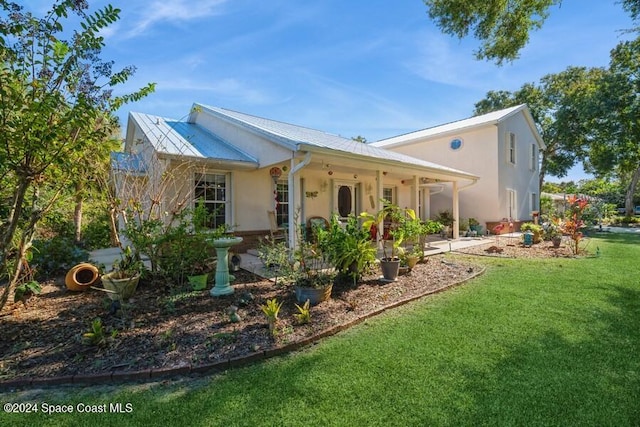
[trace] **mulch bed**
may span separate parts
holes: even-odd
[[[390,307],[445,289],[480,274],[483,269],[470,258],[433,255],[393,283],[383,283],[377,273],[367,276],[356,286],[350,283],[335,284],[331,299],[311,308],[311,323],[299,325],[294,315],[298,312],[292,287],[273,283],[245,271],[237,272],[233,295],[212,298],[208,291],[172,291],[157,283],[141,282],[133,298],[114,314],[110,300],[100,291],[73,292],[66,289],[63,278],[43,284],[43,292],[24,303],[8,303],[0,313],[0,383],[9,381],[98,375],[117,371],[121,373],[149,370],[170,371],[175,368],[211,365],[222,361],[271,352],[301,342],[307,343],[329,331],[339,330],[341,325],[350,325]],[[260,306],[271,297],[284,302],[280,314],[276,337],[271,334]],[[505,251],[491,256],[569,256],[538,245],[531,248],[508,246],[505,238]],[[100,317],[108,337],[100,347],[83,343],[83,334],[89,331],[92,321]],[[227,311],[231,305],[239,306],[240,323],[231,322]],[[487,255],[487,245],[467,249],[463,252]],[[254,300],[242,306],[239,300],[244,293],[250,293]]]

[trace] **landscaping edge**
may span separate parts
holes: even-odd
[[[177,376],[213,374],[231,369],[245,366],[277,356],[301,350],[327,337],[337,334],[386,311],[428,296],[439,293],[467,282],[481,275],[486,271],[486,267],[481,267],[479,271],[464,279],[425,293],[406,298],[384,306],[346,323],[335,326],[315,334],[302,340],[266,350],[256,352],[243,356],[200,365],[185,364],[180,366],[134,371],[121,371],[115,370],[103,373],[65,376],[46,378],[23,378],[8,380],[0,380],[0,391],[14,391],[31,387],[43,387],[63,385],[93,385],[114,384],[126,382],[144,382]]]

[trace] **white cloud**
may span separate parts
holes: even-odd
[[[138,8],[138,13],[142,18],[136,23],[135,23],[127,34],[129,38],[138,35],[156,24],[164,22],[171,22],[173,23],[190,21],[220,14],[221,6],[228,0],[200,0],[196,2],[185,0],[157,0],[142,8]]]

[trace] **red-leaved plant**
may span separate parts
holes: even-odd
[[[587,200],[574,195],[567,198],[568,205],[564,220],[560,221],[560,226],[563,233],[570,237],[569,245],[574,255],[578,255],[580,251],[580,242],[583,238],[583,234],[581,230],[586,226],[582,218],[584,210],[587,208],[588,204]]]

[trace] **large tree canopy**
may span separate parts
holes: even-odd
[[[501,64],[505,61],[512,61],[518,58],[520,50],[528,43],[530,32],[541,28],[552,6],[560,5],[563,0],[423,0],[428,8],[428,14],[444,33],[458,37],[463,38],[471,34],[482,43],[476,53],[477,59],[487,59]],[[640,0],[621,0],[620,2],[636,21],[640,15]]]
[[[113,128],[111,120],[112,112],[128,101],[140,99],[153,91],[152,83],[135,93],[116,97],[112,93],[113,88],[125,82],[134,72],[133,66],[114,72],[112,62],[100,61],[99,54],[105,43],[99,32],[119,19],[119,10],[109,5],[92,14],[87,14],[88,5],[86,1],[70,0],[57,0],[43,18],[39,18],[23,11],[22,6],[12,2],[0,1],[0,176],[2,204],[7,206],[0,210],[0,282],[9,281],[0,298],[0,309],[6,301],[9,292],[19,282],[36,226],[43,216],[55,203],[77,173],[76,166],[91,145],[100,143],[109,137]],[[62,27],[70,15],[79,15],[81,28],[71,33]]]
[[[640,180],[640,37],[634,40],[619,43],[612,51],[609,69],[597,82],[598,90],[591,94],[584,114],[588,125],[587,169],[599,176],[608,176],[615,175],[623,181],[628,183],[625,203],[628,214],[632,212],[634,194]]]

